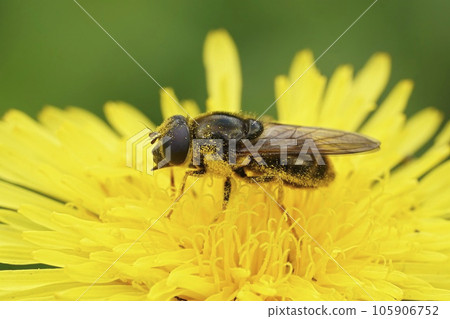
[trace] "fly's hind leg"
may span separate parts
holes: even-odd
[[[234,172],[237,173],[239,177],[245,180],[250,183],[255,183],[262,187],[259,183],[273,182],[277,181],[278,185],[278,190],[276,194],[276,200],[270,195],[271,199],[275,201],[277,205],[280,208],[281,212],[293,234],[297,237],[297,236],[292,226],[292,219],[285,208],[283,203],[284,195],[284,184],[283,180],[280,176],[272,175],[268,175],[248,176],[243,168],[240,168]],[[264,188],[263,191],[267,192]]]
[[[284,199],[284,183],[280,176],[275,177],[275,179],[278,184],[277,191],[276,195],[277,201],[283,208],[284,210],[284,207],[282,203]]]
[[[271,182],[275,181],[278,182],[279,186],[277,194],[277,203],[281,203],[283,199],[284,192],[283,191],[283,181],[279,176],[273,175],[266,175],[248,176],[244,169],[242,167],[234,171],[241,178],[246,181],[250,183],[255,183],[259,185],[262,189],[262,186],[258,184],[263,183]]]
[[[203,169],[198,169],[200,170],[196,170],[186,171],[176,197],[174,201],[175,202],[177,202],[181,197],[184,193],[184,192],[188,177],[193,176],[201,176],[205,174],[207,172]],[[166,217],[170,219],[172,212],[173,214],[173,209],[172,207],[168,213],[167,213]]]
[[[276,195],[277,203],[281,210],[281,212],[293,234],[297,239],[297,235],[295,232],[294,227],[292,227],[294,218],[288,213],[286,208],[285,207],[283,202],[284,200],[284,183],[281,177],[277,176],[276,178],[278,183],[278,189]]]

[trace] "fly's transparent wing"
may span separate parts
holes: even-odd
[[[380,142],[372,138],[360,134],[338,130],[315,127],[288,125],[273,123],[264,123],[264,131],[258,138],[252,141],[253,145],[260,140],[264,140],[258,151],[261,155],[266,154],[278,154],[280,151],[280,147],[276,140],[288,140],[287,147],[287,154],[299,154],[305,142],[314,143],[321,155],[330,155],[349,154],[365,152],[378,149],[380,145]],[[237,149],[237,154],[241,156],[251,154],[247,147],[242,146]]]

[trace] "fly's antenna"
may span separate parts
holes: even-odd
[[[143,125],[149,130],[153,133],[155,132],[148,126],[148,125],[141,121],[138,121]]]
[[[161,134],[157,132],[152,130],[148,125],[141,121],[138,121],[142,124],[151,132],[149,135],[150,140],[151,138],[151,144],[154,144],[155,140],[159,138]]]
[[[149,136],[151,140],[151,144],[154,144],[157,139],[161,136],[161,134],[157,132],[153,132],[149,134]]]

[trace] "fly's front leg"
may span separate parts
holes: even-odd
[[[170,187],[171,197],[174,197],[176,195],[175,178],[174,174],[174,170],[171,166],[170,171]]]
[[[183,194],[184,192],[188,177],[193,176],[201,176],[205,174],[206,172],[203,168],[196,170],[186,171],[181,184],[177,195],[175,199],[175,202],[179,200]],[[167,213],[166,217],[170,219],[171,214],[173,213],[173,209],[172,207],[168,213]]]
[[[177,197],[177,198],[183,194],[186,184],[188,177],[195,176],[201,176],[205,174],[207,172],[203,169],[198,169],[200,170],[196,170],[186,171],[181,184],[180,186],[179,193]]]

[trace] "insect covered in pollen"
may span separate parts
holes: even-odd
[[[158,129],[150,134],[153,143],[157,142],[152,150],[155,169],[184,165],[187,169],[179,190],[181,196],[184,190],[188,177],[209,174],[224,177],[224,191],[223,208],[225,209],[230,197],[232,177],[252,183],[276,181],[293,188],[314,188],[328,185],[334,178],[335,174],[328,156],[333,155],[360,153],[378,149],[380,145],[378,141],[360,134],[325,128],[289,125],[263,121],[237,114],[222,112],[213,112],[190,118],[178,115],[166,119]]]

